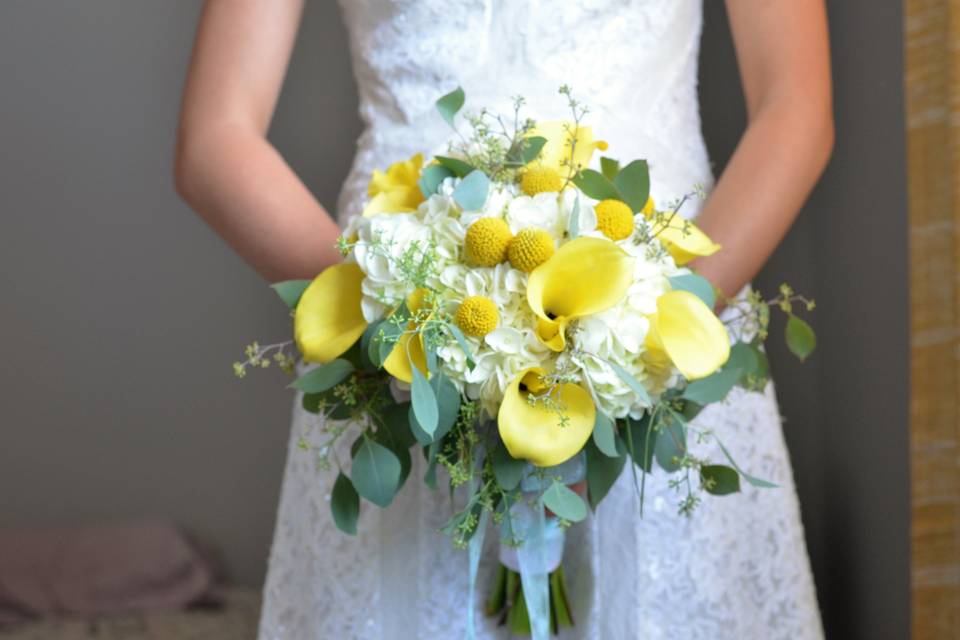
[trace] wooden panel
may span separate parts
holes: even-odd
[[[960,215],[958,192],[960,127],[960,28],[960,3],[956,0],[906,0],[906,73],[910,204],[911,292],[911,448],[912,480],[912,591],[913,633],[914,640],[960,639],[960,448],[958,444],[958,319],[960,315],[958,277],[958,234]]]

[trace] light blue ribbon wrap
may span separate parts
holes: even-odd
[[[532,640],[549,640],[551,624],[549,589],[549,574],[558,567],[562,559],[565,535],[556,518],[547,518],[541,494],[558,476],[563,484],[571,484],[581,481],[585,475],[585,458],[582,453],[562,464],[554,467],[539,469],[528,464],[520,486],[525,498],[511,505],[511,517],[501,525],[501,540],[500,559],[503,564],[520,573],[524,597],[531,626]],[[504,542],[512,537],[521,542],[518,547],[511,547]]]
[[[467,606],[468,610],[467,621],[467,631],[466,636],[467,640],[476,640],[475,624],[476,596],[476,584],[480,558],[482,553],[486,530],[488,525],[489,511],[483,510],[478,523],[477,528],[468,545],[469,571],[469,596]],[[482,445],[478,445],[475,455],[475,472],[470,481],[470,491],[471,495],[476,491],[477,481],[482,463],[485,457]]]

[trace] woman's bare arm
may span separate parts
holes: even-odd
[[[340,229],[265,137],[275,107],[301,18],[304,0],[207,0],[201,19],[183,99],[176,157],[176,182],[179,193],[235,250],[269,281],[311,277],[340,258],[333,245]]]
[[[701,274],[732,297],[758,272],[784,236],[822,172],[832,151],[834,140],[828,30],[824,0],[726,0],[748,109],[749,124],[730,162],[696,222],[713,239],[724,247],[720,252],[693,264]]]

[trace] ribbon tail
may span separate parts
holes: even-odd
[[[550,640],[550,630],[549,573],[547,570],[546,519],[542,498],[538,498],[533,508],[535,512],[531,516],[523,542],[517,550],[523,593],[531,625],[532,640]]]
[[[489,517],[489,512],[484,510],[480,517],[478,527],[470,541],[468,549],[469,561],[469,589],[467,627],[466,640],[476,640],[475,624],[476,596],[476,585],[480,559],[483,548],[484,539]]]

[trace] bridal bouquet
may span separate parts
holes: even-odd
[[[520,119],[522,100],[516,100],[512,122],[485,110],[462,121],[463,93],[459,89],[439,99],[437,109],[456,134],[447,151],[426,161],[420,154],[372,175],[364,213],[350,221],[338,243],[345,260],[310,280],[273,285],[293,311],[295,343],[304,362],[316,364],[293,382],[307,411],[321,415],[322,443],[302,442],[325,465],[340,469],[331,491],[331,513],[340,530],[355,533],[362,500],[387,508],[411,473],[411,448],[421,449],[426,461],[425,482],[435,487],[438,467],[444,469],[460,503],[443,530],[456,545],[469,548],[472,590],[483,540],[490,520],[499,527],[503,563],[486,608],[516,631],[540,636],[572,623],[560,565],[563,528],[585,518],[599,504],[629,461],[641,496],[653,464],[676,476],[679,510],[689,514],[704,494],[725,495],[739,491],[742,481],[760,487],[774,486],[741,470],[720,442],[723,461],[704,460],[696,451],[697,438],[720,438],[723,434],[691,432],[690,421],[706,405],[722,401],[735,386],[762,390],[768,369],[763,349],[771,306],[788,313],[787,343],[802,358],[814,348],[814,334],[793,308],[812,304],[785,286],[772,301],[755,294],[729,304],[737,321],[729,327],[715,315],[715,290],[687,265],[721,248],[677,212],[692,195],[661,207],[650,198],[650,177],[645,160],[622,163],[605,156],[591,169],[593,153],[609,148],[582,123],[586,110],[562,87],[573,114],[567,123]],[[292,348],[252,344],[237,372],[276,360],[292,371]],[[351,437],[350,461],[337,458],[335,444]],[[586,501],[569,486],[586,479]]]

